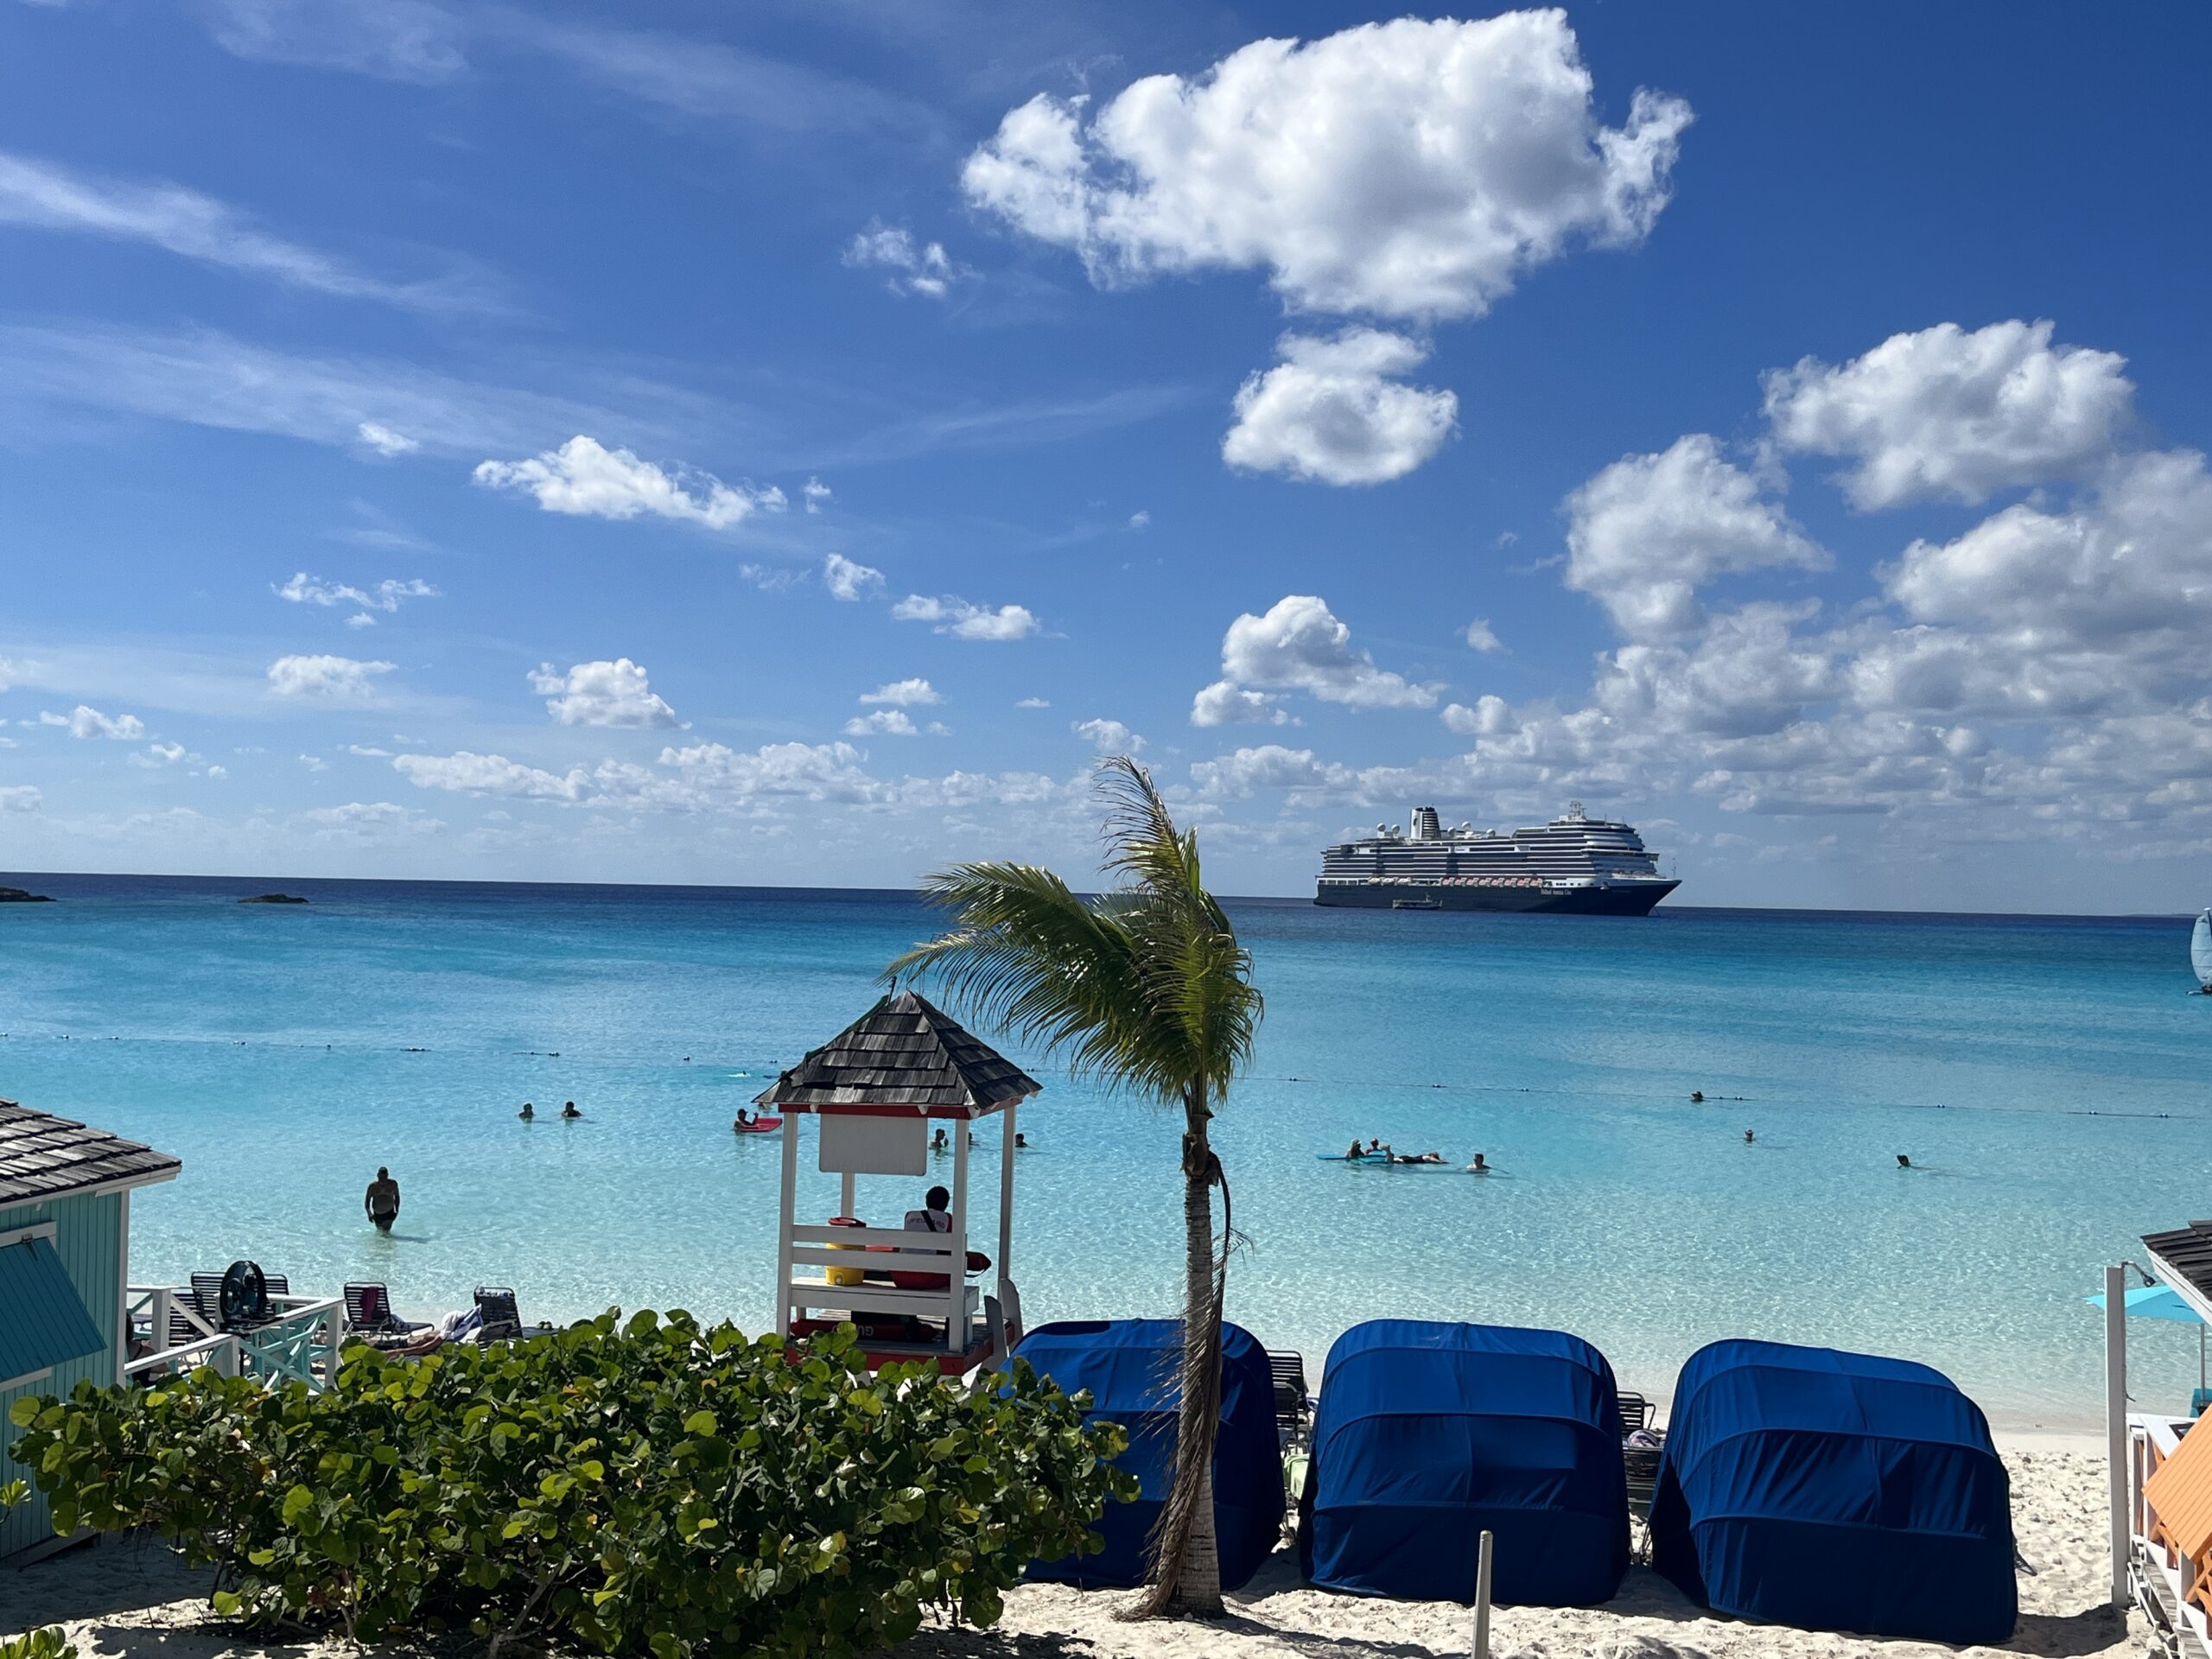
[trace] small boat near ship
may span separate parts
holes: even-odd
[[[2192,932],[2190,946],[2191,967],[2199,982],[2198,995],[2212,995],[2212,907],[2209,907],[2196,918]]]

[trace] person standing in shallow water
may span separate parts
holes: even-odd
[[[401,1199],[398,1184],[391,1177],[388,1167],[379,1166],[376,1179],[369,1184],[365,1195],[365,1210],[374,1226],[381,1232],[389,1233],[399,1212]]]

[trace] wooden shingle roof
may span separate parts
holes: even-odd
[[[756,1098],[758,1105],[800,1111],[849,1107],[907,1107],[941,1116],[980,1116],[1039,1092],[1040,1084],[912,990],[887,995],[857,1021],[789,1070]]]
[[[2212,1300],[2212,1221],[2197,1220],[2175,1230],[2143,1236],[2144,1245],[2160,1262],[2184,1279],[2201,1296]]]
[[[80,1190],[118,1185],[143,1185],[172,1178],[182,1167],[178,1159],[81,1123],[0,1100],[0,1208],[61,1196]]]

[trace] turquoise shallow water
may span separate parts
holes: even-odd
[[[1232,1314],[1269,1344],[1319,1354],[1351,1323],[1380,1314],[1559,1325],[1597,1342],[1628,1384],[1662,1393],[1696,1344],[1727,1334],[1830,1343],[1923,1358],[1948,1370],[2003,1423],[2088,1427],[2099,1413],[2099,1321],[2080,1299],[2142,1233],[2206,1213],[2212,999],[2187,997],[2185,920],[1960,918],[1665,910],[1648,921],[1337,912],[1261,900],[1235,906],[1269,1003],[1258,1061],[1217,1126],[1246,1248],[1232,1268]],[[531,1315],[676,1305],[758,1329],[771,1315],[775,1147],[729,1133],[734,1107],[869,1005],[880,965],[931,925],[923,908],[894,894],[304,882],[308,907],[241,907],[230,900],[267,882],[11,876],[64,902],[0,909],[0,1094],[149,1141],[185,1159],[185,1173],[133,1205],[133,1276],[164,1280],[249,1255],[303,1290],[380,1277],[410,1313],[461,1306],[476,1282],[513,1283]],[[1024,1114],[1014,1267],[1030,1319],[1172,1313],[1179,1265],[1175,1121],[1031,1063],[1047,1090]],[[1315,1160],[1357,1135],[1493,1162],[1494,1177],[1353,1169]],[[2169,1405],[2196,1380],[2193,1333],[2138,1325],[2137,1397]],[[381,1162],[403,1183],[403,1223],[385,1239],[361,1219],[361,1189]],[[889,1218],[914,1202],[905,1182],[862,1183],[861,1213]],[[976,1229],[995,1231],[995,1152],[976,1163]],[[834,1178],[810,1173],[803,1208],[834,1211]],[[551,1121],[569,1097],[586,1121]]]

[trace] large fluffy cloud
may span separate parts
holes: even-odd
[[[1281,364],[1249,377],[1235,397],[1236,422],[1223,440],[1223,458],[1233,467],[1340,486],[1370,485],[1401,478],[1430,458],[1456,428],[1457,397],[1451,391],[1409,386],[1396,379],[1425,360],[1427,349],[1405,336],[1357,327],[1328,339],[1287,334],[1278,344]]]
[[[1622,632],[1633,639],[1669,638],[1694,631],[1704,618],[1697,591],[1719,575],[1777,566],[1822,569],[1827,559],[1760,490],[1755,479],[1723,458],[1713,438],[1696,433],[1682,437],[1663,453],[1628,456],[1602,469],[1568,498],[1567,585],[1597,598]]]
[[[563,674],[548,662],[528,676],[532,690],[545,698],[548,711],[561,725],[634,728],[667,728],[677,724],[673,709],[650,688],[647,670],[630,658],[577,663]]]
[[[2053,323],[2006,321],[1971,332],[1948,322],[1916,333],[1896,334],[1859,358],[1835,368],[1809,357],[1764,377],[1765,411],[1783,448],[1852,459],[1840,482],[1854,505],[1871,511],[1929,499],[1977,504],[1998,490],[2078,474],[2107,456],[2132,416],[2133,389],[2119,354],[2052,343]]]
[[[666,468],[623,448],[608,449],[588,435],[577,435],[556,448],[518,461],[484,461],[471,474],[479,486],[529,493],[545,512],[625,520],[648,514],[720,530],[732,528],[760,512],[782,512],[787,501],[780,488],[729,485],[709,474],[679,466]]]
[[[969,200],[1030,235],[1077,251],[1101,283],[1207,269],[1259,269],[1294,308],[1429,319],[1480,315],[1526,271],[1579,241],[1619,246],[1642,239],[1669,199],[1669,175],[1691,111],[1680,99],[1637,91],[1622,127],[1604,126],[1565,12],[1537,10],[1475,21],[1405,19],[1352,28],[1316,41],[1257,40],[1192,78],[1164,73],[1139,79],[1090,115],[1080,101],[1041,95],[1007,114],[995,137],[969,156],[962,178]]]
[[[1263,693],[1304,690],[1319,699],[1358,709],[1434,707],[1438,693],[1434,685],[1409,683],[1402,675],[1377,668],[1370,652],[1351,646],[1350,630],[1318,596],[1289,594],[1262,615],[1242,614],[1231,623],[1224,638],[1221,681],[1200,691],[1194,701],[1192,723],[1205,726],[1272,720],[1279,709]]]

